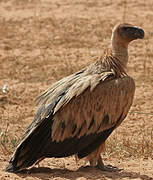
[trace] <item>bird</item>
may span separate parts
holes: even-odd
[[[127,23],[116,24],[112,31],[110,50],[98,57],[96,61],[77,72],[61,79],[53,84],[35,100],[40,106],[36,114],[32,123],[30,124],[13,154],[6,169],[7,172],[17,173],[34,165],[46,158],[60,158],[74,155],[78,159],[84,159],[89,162],[90,166],[98,168],[103,171],[114,171],[115,167],[105,165],[101,156],[101,154],[105,149],[105,144],[107,139],[112,133],[123,121],[126,117],[132,104],[135,92],[135,80],[127,74],[126,70],[128,59],[128,44],[134,40],[143,39],[145,34],[143,28]]]

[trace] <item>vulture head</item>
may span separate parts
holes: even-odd
[[[142,28],[135,26],[134,26],[130,24],[120,24],[116,26],[115,26],[112,33],[112,44],[118,44],[122,45],[122,46],[127,48],[128,44],[132,41],[138,39],[143,39],[144,37],[144,32]]]

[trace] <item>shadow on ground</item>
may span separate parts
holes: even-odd
[[[42,179],[43,176],[43,179],[54,178],[65,178],[74,180],[75,179],[82,177],[89,178],[91,177],[95,179],[100,178],[99,171],[100,173],[100,170],[94,168],[94,169],[90,167],[82,167],[77,170],[78,171],[74,171],[67,169],[57,169],[59,168],[51,169],[46,167],[42,167],[36,168],[35,167],[28,170],[24,170],[17,174],[19,177],[24,178],[29,177],[33,177]],[[123,171],[113,172],[105,172],[101,171],[101,177],[102,175],[103,179],[107,178],[115,180],[116,179],[126,179],[124,178],[133,179],[137,179],[139,178],[141,180],[153,180],[153,178],[148,176],[148,175],[137,173],[138,172],[129,171],[121,170]],[[97,176],[98,173],[98,178]]]

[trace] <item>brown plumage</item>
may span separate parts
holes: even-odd
[[[128,59],[128,50],[127,52],[128,45],[132,40],[144,38],[144,32],[141,28],[127,24],[120,24],[113,29],[112,38],[111,37],[112,47],[111,52],[106,54],[98,59],[96,62],[76,73],[62,79],[51,86],[50,88],[37,98],[37,101],[41,106],[36,115],[34,120],[25,133],[20,143],[17,147],[10,161],[10,165],[5,170],[11,172],[16,172],[22,169],[29,167],[35,163],[47,157],[57,157],[57,158],[75,155],[80,159],[86,157],[92,166],[97,166],[103,170],[113,170],[108,168],[103,164],[100,154],[104,149],[106,140],[116,127],[117,128],[126,117],[132,103],[135,90],[135,84],[133,79],[126,74],[126,67]]]

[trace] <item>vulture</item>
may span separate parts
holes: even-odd
[[[37,102],[40,106],[34,118],[34,120],[27,129],[15,151],[6,169],[7,172],[12,172],[16,173],[33,165],[39,162],[45,158],[53,158],[51,157],[60,158],[74,155],[78,160],[83,158],[90,163],[90,166],[97,167],[102,170],[112,171],[116,168],[104,165],[101,155],[105,148],[105,142],[111,134],[122,122],[126,117],[129,110],[132,104],[135,90],[135,84],[134,79],[127,75],[126,70],[128,59],[128,45],[131,41],[144,38],[144,32],[142,28],[126,23],[115,25],[112,31],[110,51],[107,51],[104,55],[100,57],[93,63],[79,71],[73,74],[63,78],[52,85],[49,89],[44,92],[37,98]]]

